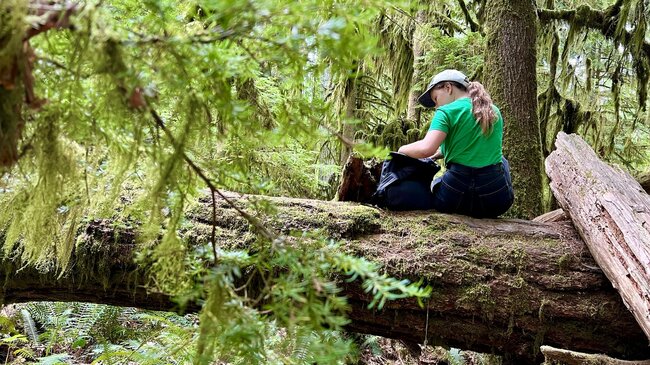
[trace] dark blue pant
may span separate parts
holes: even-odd
[[[480,168],[474,168],[451,163],[442,177],[435,179],[432,185],[433,201],[433,208],[440,212],[462,214],[480,218],[487,217],[496,217],[506,212],[511,206],[514,200],[514,192],[512,186],[508,161],[503,157],[501,163]]]

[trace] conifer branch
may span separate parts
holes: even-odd
[[[185,37],[171,36],[149,35],[142,34],[132,31],[130,32],[136,35],[139,39],[131,40],[126,40],[122,41],[122,45],[142,45],[149,44],[166,43],[172,41],[174,42],[185,43],[210,44],[230,38],[237,34],[238,34],[235,30],[229,29],[227,30],[216,30],[206,33],[193,34]]]
[[[214,183],[200,167],[182,150],[171,132],[166,126],[163,120],[155,110],[149,106],[149,111],[156,124],[166,135],[174,147],[181,155],[184,160],[194,172],[198,175],[200,179],[204,181],[214,196],[215,193],[252,225],[255,227],[262,236],[270,241],[273,241],[277,239],[279,235],[266,227],[260,220],[244,211],[240,208],[218,189]],[[216,220],[211,223],[215,224]]]

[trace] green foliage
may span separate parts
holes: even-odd
[[[181,317],[170,313],[154,312],[136,312],[130,316],[130,320],[138,324],[136,335],[129,338],[122,338],[117,341],[108,342],[97,345],[93,350],[94,364],[119,364],[131,361],[141,364],[184,364],[191,363],[195,353],[194,348],[197,336],[196,321],[189,317]]]
[[[359,103],[358,116],[365,121],[357,127],[355,138],[396,151],[402,145],[421,139],[427,132],[432,115],[430,111],[423,109],[419,124],[407,119],[405,107],[410,92],[419,93],[428,83],[433,75],[447,68],[456,68],[462,70],[469,75],[476,75],[480,81],[479,69],[483,61],[483,39],[480,34],[470,32],[461,37],[450,37],[438,28],[425,26],[428,24],[416,24],[422,30],[413,34],[413,19],[402,12],[396,11],[378,19],[382,38],[381,46],[386,50],[379,56],[374,56],[374,63],[365,62],[359,85],[363,100]],[[411,86],[411,79],[413,72],[413,56],[404,54],[405,50],[396,49],[408,43],[408,37],[416,33],[423,48],[423,56],[417,60],[421,65],[421,79]],[[385,93],[392,88],[394,93]]]
[[[423,297],[429,293],[413,285],[378,274],[378,266],[346,255],[321,235],[261,236],[248,252],[216,249],[217,257],[203,247],[191,247],[181,233],[189,227],[184,215],[203,188],[306,197],[331,197],[331,182],[339,170],[322,148],[323,142],[336,143],[330,132],[340,121],[319,85],[332,74],[347,78],[357,59],[374,52],[375,40],[368,31],[379,10],[379,4],[342,1],[197,1],[180,6],[169,0],[149,0],[143,3],[127,0],[89,2],[73,19],[75,29],[44,33],[31,41],[39,57],[34,70],[36,92],[49,100],[23,129],[24,156],[5,179],[6,189],[0,196],[0,203],[13,208],[0,213],[5,255],[43,270],[65,272],[83,219],[106,218],[138,226],[138,261],[150,277],[150,289],[175,295],[181,306],[189,301],[203,303],[199,329],[182,329],[162,320],[145,337],[113,332],[124,313],[111,309],[51,303],[27,306],[30,317],[43,326],[38,340],[46,344],[46,356],[98,344],[93,359],[103,363],[212,363],[215,359],[231,363],[342,363],[353,347],[337,334],[344,326],[346,305],[333,276],[337,273],[367,281],[363,286],[374,295],[373,305],[381,307],[386,300],[413,295]],[[240,289],[242,272],[251,272],[257,280]],[[258,216],[270,216],[272,209],[253,207]],[[274,328],[280,328],[287,334],[272,341]],[[258,299],[245,296],[247,290],[259,293]]]
[[[331,275],[338,272],[352,280],[359,278],[365,281],[363,287],[374,295],[372,306],[380,307],[388,300],[410,296],[421,298],[427,297],[430,293],[428,289],[424,290],[415,285],[378,274],[376,265],[359,258],[354,258],[342,252],[334,242],[323,240],[317,236],[300,234],[275,241],[270,250],[262,250],[255,256],[219,254],[220,264],[210,277],[210,294],[201,315],[202,328],[198,343],[199,357],[194,363],[206,363],[216,351],[224,361],[236,363],[263,363],[268,360],[268,353],[263,344],[267,337],[265,315],[249,308],[258,306],[260,301],[265,309],[264,313],[271,313],[279,325],[286,329],[288,338],[293,341],[301,340],[292,344],[283,343],[281,348],[293,348],[292,352],[320,363],[341,363],[350,351],[351,343],[329,333],[340,331],[347,321],[344,315],[347,307],[345,299],[339,295],[340,290]],[[256,280],[244,287],[258,293],[255,298],[240,297],[233,287],[245,264],[255,259],[257,269]]]
[[[540,46],[538,72],[540,83],[540,122],[546,127],[543,131],[545,153],[549,153],[558,131],[581,134],[604,159],[625,165],[629,170],[644,170],[649,166],[650,160],[647,153],[647,142],[650,135],[647,119],[648,56],[640,50],[641,38],[647,39],[646,14],[644,1],[622,1],[618,8],[602,1],[591,1],[579,7],[574,21],[567,24],[549,24],[540,31]],[[609,39],[604,38],[597,28],[583,28],[584,24],[589,22],[594,11],[614,15]],[[562,57],[552,57],[553,37],[564,40],[558,44]],[[557,2],[556,10],[567,10],[575,7],[574,3]]]
[[[426,4],[371,1],[199,0],[181,3],[169,0],[86,0],[74,14],[71,29],[46,31],[29,41],[35,52],[33,71],[35,93],[48,101],[38,111],[23,106],[25,61],[16,63],[27,27],[37,27],[49,14],[37,16],[25,1],[3,0],[0,9],[0,163],[21,155],[18,164],[1,172],[0,201],[0,227],[5,259],[65,275],[83,223],[98,217],[138,228],[138,262],[150,280],[149,289],[173,294],[181,307],[191,301],[202,304],[201,325],[161,314],[130,313],[108,307],[46,303],[26,306],[25,325],[33,342],[46,343],[43,361],[62,361],[77,349],[93,346],[95,363],[212,363],[345,363],[353,344],[340,335],[346,320],[346,302],[335,283],[337,279],[363,280],[363,287],[373,296],[372,306],[380,309],[386,301],[411,296],[421,299],[431,294],[419,285],[384,276],[377,265],[349,255],[323,233],[265,234],[261,222],[273,218],[273,209],[262,202],[251,203],[248,222],[259,236],[241,238],[252,245],[245,250],[191,245],[183,234],[191,228],[184,215],[206,188],[261,194],[327,199],[333,197],[340,168],[341,137],[355,139],[357,153],[376,156],[423,137],[432,113],[424,111],[418,124],[405,116],[409,92],[420,91],[432,75],[445,68],[459,68],[480,81],[485,43],[482,33],[468,31],[466,15],[454,0]],[[642,53],[647,31],[645,1],[624,0],[611,42],[594,33],[580,30],[577,23],[541,32],[540,47],[557,47],[537,59],[540,80],[547,150],[559,130],[571,130],[586,135],[601,156],[636,167],[648,166],[647,59]],[[125,321],[139,321],[148,333],[115,330]],[[482,22],[483,2],[465,1],[477,22]],[[590,1],[579,8],[578,15],[609,5],[601,1]],[[425,55],[414,60],[413,49],[416,38]],[[14,334],[1,340],[15,344],[27,339]],[[574,1],[556,3],[560,11],[577,6]],[[413,79],[420,64],[420,80]],[[626,37],[629,26],[637,31]]]
[[[194,358],[198,323],[195,315],[180,316],[173,313],[142,311],[131,308],[123,308],[85,303],[62,303],[42,302],[18,305],[16,309],[21,313],[22,331],[30,335],[14,331],[0,337],[0,346],[8,346],[8,360],[33,359],[40,363],[75,363],[79,361],[108,364],[116,364],[131,361],[150,364],[187,364]],[[13,328],[16,320],[7,317],[6,321]]]
[[[32,343],[37,345],[42,341],[46,346],[45,353],[49,355],[61,348],[67,348],[74,349],[90,343],[103,343],[126,337],[129,331],[121,326],[120,322],[135,311],[131,309],[122,309],[115,307],[85,303],[64,303],[40,302],[25,304],[21,310],[24,330],[29,336]]]
[[[22,45],[22,32],[26,31],[27,25],[26,17],[27,13],[27,3],[19,0],[7,0],[0,3],[0,70],[5,71],[12,66],[13,60],[16,55],[20,50]]]

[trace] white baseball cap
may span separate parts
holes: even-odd
[[[460,71],[453,69],[448,69],[441,72],[434,76],[428,85],[426,91],[419,96],[418,101],[421,105],[428,108],[435,107],[435,103],[432,99],[430,93],[433,88],[438,84],[442,82],[449,81],[457,82],[467,88],[469,87],[470,81],[468,77]]]

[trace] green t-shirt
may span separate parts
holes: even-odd
[[[464,97],[438,108],[435,113],[428,131],[437,130],[448,133],[441,145],[441,150],[446,163],[456,163],[471,167],[483,167],[501,162],[502,154],[503,119],[498,108],[492,105],[497,115],[497,121],[493,124],[491,133],[484,135],[472,112],[472,106],[470,98]]]

